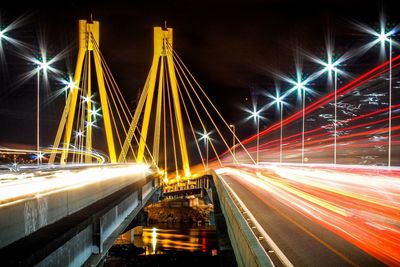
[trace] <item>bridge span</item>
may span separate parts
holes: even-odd
[[[12,177],[8,173],[9,181],[2,180],[0,212],[0,251],[2,262],[11,266],[29,266],[33,265],[42,266],[79,266],[85,264],[97,264],[112,245],[117,236],[126,228],[147,203],[159,186],[158,179],[153,176],[154,172],[148,166],[141,164],[117,164],[115,165],[103,165],[64,167],[24,172],[16,174]]]

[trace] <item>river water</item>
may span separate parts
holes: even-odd
[[[200,266],[206,264],[210,266],[217,266],[218,262],[217,241],[215,227],[207,225],[200,226],[184,224],[155,224],[143,228],[143,234],[140,236],[133,236],[133,230],[127,232],[123,234],[116,240],[115,244],[111,250],[105,264],[107,266],[179,266],[180,262],[188,264],[187,260],[194,261],[189,265],[194,266]]]

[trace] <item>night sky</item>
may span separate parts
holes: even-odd
[[[68,48],[67,56],[54,66],[66,74],[75,68],[77,25],[79,19],[90,19],[91,13],[101,24],[100,47],[115,77],[127,100],[133,105],[139,90],[143,85],[150,67],[153,50],[152,27],[163,26],[166,20],[168,27],[174,28],[174,47],[186,64],[214,101],[221,109],[228,121],[236,123],[240,137],[247,137],[255,132],[251,123],[240,123],[246,115],[240,107],[252,108],[252,100],[258,99],[260,105],[268,101],[264,94],[275,91],[275,80],[272,73],[278,71],[288,75],[294,75],[294,50],[305,50],[322,57],[325,53],[325,38],[328,28],[334,38],[337,54],[370,41],[371,37],[356,30],[351,22],[361,22],[377,28],[379,24],[379,14],[383,9],[389,23],[396,24],[400,22],[399,8],[395,5],[396,1],[363,1],[149,1],[136,1],[132,3],[110,1],[106,4],[75,1],[62,2],[16,7],[0,6],[1,24],[7,25],[21,15],[29,16],[26,23],[8,35],[29,44],[35,49],[38,45],[38,39],[45,40],[50,57]],[[12,45],[4,44],[5,61],[2,65],[0,89],[0,145],[24,144],[34,146],[35,136],[36,80],[32,78],[23,84],[18,83],[21,76],[34,67],[17,54]],[[42,143],[47,146],[52,143],[65,98],[62,96],[42,107]],[[376,65],[379,61],[375,51],[370,51],[362,58],[348,62],[348,70],[355,76]],[[42,95],[43,102],[56,89],[62,86],[54,79],[50,79],[50,86]],[[304,59],[304,73],[317,70],[316,64]],[[264,122],[262,128],[277,120],[277,115],[271,112],[268,116],[269,122]],[[326,88],[322,86],[319,90],[322,96]],[[349,81],[344,79],[340,83]]]

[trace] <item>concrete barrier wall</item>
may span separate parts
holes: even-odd
[[[230,196],[227,189],[219,178],[219,176],[214,173],[213,178],[220,202],[221,209],[225,218],[228,229],[228,232],[238,265],[240,267],[241,267],[274,266],[272,262],[253,233]]]
[[[142,200],[146,200],[146,199],[152,191],[153,189],[153,181],[149,181],[149,182],[145,184],[142,188]]]
[[[97,183],[84,186],[56,192],[41,196],[28,198],[8,205],[1,205],[0,210],[0,248],[7,246],[13,242],[22,238],[47,225],[55,222],[68,215],[72,214],[121,189],[135,182],[145,178],[146,173],[137,174],[133,177],[124,176],[98,182]],[[151,181],[150,186],[148,194],[151,190]]]
[[[101,239],[101,245],[107,239],[130,213],[139,205],[138,196],[138,192],[131,193],[132,194],[119,204],[111,209],[104,215],[103,215],[100,220],[101,234],[102,232]]]
[[[82,266],[92,253],[92,247],[93,241],[92,239],[93,235],[92,226],[90,225],[79,233],[65,244],[36,265],[36,266],[40,267],[55,266]]]

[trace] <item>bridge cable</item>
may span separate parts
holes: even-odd
[[[168,174],[167,169],[168,165],[167,152],[167,146],[166,139],[167,135],[166,122],[166,92],[166,81],[167,77],[164,76],[163,79],[163,96],[163,125],[164,145],[164,180],[167,181],[168,181]]]
[[[255,162],[253,158],[244,146],[240,140],[237,136],[229,126],[229,125],[218,110],[213,103],[209,98],[200,85],[188,69],[179,56],[169,43],[168,44],[174,56],[177,60],[176,62],[180,65],[179,62],[181,63],[184,68],[188,73],[203,94],[224,123],[225,125],[232,134],[236,139],[238,143],[243,149],[249,157],[254,164],[255,164]],[[228,149],[234,158],[236,163],[238,163],[238,162],[235,156],[232,152],[231,149]],[[190,81],[189,84],[191,84]],[[193,87],[192,88],[194,91]]]
[[[111,90],[110,89],[114,89],[110,84],[109,77],[105,76],[105,82],[107,86],[107,88],[109,88],[109,94],[113,103],[122,127],[125,134],[126,136],[127,132],[123,120],[114,97],[113,91]],[[112,111],[113,109],[113,108],[109,99],[110,98],[107,98],[110,111],[112,112],[109,113],[111,113],[114,126],[120,146],[122,149],[122,144],[119,131],[116,122],[115,117]],[[132,150],[133,150],[132,146],[130,146]],[[125,113],[124,109],[123,112]]]
[[[105,61],[104,57],[99,49],[97,44],[94,39],[94,41],[93,41],[98,52],[101,57],[103,65],[104,65],[107,73],[113,82],[110,84],[114,84],[114,86],[110,86],[117,92],[116,96],[118,101],[122,107],[123,111],[128,122],[130,122],[128,118],[127,113],[132,117],[132,116],[126,103],[119,88],[114,79],[108,66]],[[147,152],[148,152],[153,162],[155,163],[154,157],[152,155],[146,143],[145,146]],[[136,156],[131,145],[131,142],[126,143],[128,144],[135,158],[136,158]],[[120,157],[118,161],[121,162],[122,158],[121,155],[123,154],[125,159],[126,152],[122,154],[122,150],[121,153]],[[132,134],[133,135],[130,139],[134,137],[137,144],[139,144],[139,142],[136,137],[136,135]],[[136,124],[136,130],[138,131],[141,138],[140,131]],[[129,129],[127,133],[125,130],[127,137],[128,138],[130,134]],[[127,112],[123,109],[123,105],[127,108]],[[124,151],[125,142],[122,148]],[[118,107],[115,103],[115,105],[118,111]],[[147,165],[147,161],[144,157],[144,159]],[[146,84],[149,83],[147,79]],[[122,101],[121,102],[120,98],[122,99]],[[126,142],[127,138],[125,141]]]
[[[123,122],[122,116],[120,114],[118,107],[121,107],[121,109],[124,115],[127,122],[129,123],[130,121],[128,114],[132,117],[131,113],[130,113],[129,109],[125,110],[124,105],[126,106],[126,102],[122,96],[122,101],[118,94],[120,91],[110,70],[100,50],[99,50],[97,45],[95,45],[96,53],[100,56],[100,60],[104,70],[105,75],[104,76],[107,86],[110,90],[109,91],[119,118],[124,131],[125,135],[127,135],[127,131]],[[130,148],[135,159],[136,159],[136,156],[133,149],[132,145],[130,144]],[[119,105],[116,104],[115,98],[117,98]],[[114,99],[113,91],[114,91],[115,97]],[[110,108],[112,110],[111,105]],[[121,143],[121,147],[122,149],[122,145]]]
[[[203,129],[203,133],[207,131],[204,123],[202,119],[190,94],[189,91],[186,86],[182,79],[182,78],[178,70],[177,71],[178,75],[184,87],[186,93],[193,107],[201,125]],[[210,143],[211,146],[218,160],[221,167],[223,166],[223,165],[214,146],[212,139],[209,139]],[[202,159],[203,159],[202,155],[200,154]],[[194,139],[197,140],[197,138]],[[203,163],[204,165],[204,160]]]
[[[177,162],[176,147],[174,133],[174,128],[172,116],[172,107],[169,86],[169,81],[167,78],[166,82],[168,103],[169,105],[169,110],[171,130],[173,145],[173,150],[175,165],[176,176],[179,177],[178,166]],[[165,70],[166,72],[168,71],[166,70]]]
[[[206,170],[206,166],[204,160],[196,135],[196,134],[193,127],[188,110],[185,103],[181,90],[179,84],[178,87],[178,91],[184,108],[186,116],[189,122],[190,127],[195,143],[201,159],[204,169],[205,170]],[[179,78],[180,78],[179,72],[178,74]],[[184,83],[183,86],[185,87]]]
[[[215,128],[225,145],[231,153],[233,157],[235,157],[232,152],[229,145],[227,143],[219,129],[216,124],[212,117],[205,106],[200,97],[197,93],[192,84],[185,73],[183,71],[181,66],[178,61],[176,65],[181,69],[182,73],[185,77],[189,84],[192,90],[199,101],[204,110]],[[175,69],[178,71],[178,68]],[[228,127],[229,129],[229,126]]]
[[[84,70],[82,74],[82,79],[80,80],[82,85],[81,90],[79,90],[77,100],[78,102],[79,100],[78,107],[77,117],[75,129],[75,135],[73,151],[72,162],[79,162],[79,154],[76,153],[77,150],[80,151],[80,147],[79,149],[80,144],[79,140],[81,136],[81,134],[76,134],[80,132],[80,120],[82,105],[82,101],[81,101],[83,93],[85,92],[86,84],[86,75],[85,75],[87,71],[87,57],[85,56],[84,62],[84,66],[83,68]]]
[[[206,128],[204,123],[199,113],[187,88],[178,69],[176,69],[176,71],[181,82],[190,101],[200,123],[203,129],[203,132],[206,132]],[[210,144],[222,168],[223,165],[219,158],[218,153],[217,153],[212,140],[210,139],[209,138]],[[197,146],[199,150],[200,157],[201,157],[204,168],[205,169],[206,169],[206,165],[205,165],[203,157],[195,135],[194,134],[194,138]],[[188,117],[189,123],[191,124],[189,114],[187,111],[184,99],[182,94],[179,90],[183,104]],[[191,127],[193,132],[193,128],[191,125]]]

